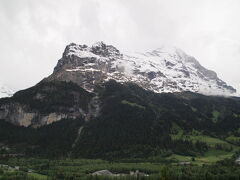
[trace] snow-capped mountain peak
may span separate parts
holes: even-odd
[[[113,46],[106,44],[102,42],[98,42],[91,46],[84,45],[80,45],[72,43],[67,46],[52,75],[47,78],[47,80],[54,80],[73,81],[89,91],[93,90],[95,84],[98,84],[113,79],[119,82],[133,82],[144,88],[158,93],[167,92],[173,92],[190,91],[210,95],[232,95],[237,91],[218,78],[216,73],[203,67],[194,57],[188,55],[183,51],[175,47],[161,47],[149,52],[139,53],[126,53],[122,54],[118,49]]]

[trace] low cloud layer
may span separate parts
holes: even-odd
[[[112,44],[121,50],[126,51],[146,51],[154,49],[162,45],[175,46],[179,47],[187,53],[197,58],[202,65],[217,72],[219,76],[229,84],[240,90],[240,21],[239,0],[169,0],[56,0],[43,0],[39,1],[29,0],[0,0],[0,50],[1,54],[0,61],[0,83],[7,84],[17,90],[31,86],[35,84],[51,73],[58,60],[61,56],[65,46],[71,42],[82,44],[91,44],[97,41],[104,41],[109,44]]]

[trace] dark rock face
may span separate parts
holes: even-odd
[[[107,45],[102,42],[100,42],[98,43],[93,46],[92,47],[90,51],[95,54],[98,55],[105,57],[115,56],[119,56],[121,55],[119,50],[115,48],[115,47],[111,45]]]
[[[89,91],[93,91],[95,85],[102,84],[110,79],[114,79],[118,82],[132,82],[137,84],[144,88],[158,93],[165,92],[171,92],[190,91],[210,95],[233,95],[236,91],[233,87],[229,86],[223,81],[218,78],[216,73],[203,67],[197,60],[178,49],[174,48],[169,49],[164,47],[147,53],[123,54],[113,46],[104,44],[103,42],[99,42],[90,47],[86,45],[69,44],[65,49],[62,57],[55,68],[53,74],[44,80],[47,81],[57,80],[64,81],[71,81],[75,83]]]
[[[152,72],[148,72],[147,74],[149,79],[151,80],[157,77],[157,74],[156,73],[151,71]]]

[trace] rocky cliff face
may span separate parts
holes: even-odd
[[[175,92],[190,91],[210,95],[232,95],[237,91],[232,87],[227,85],[225,82],[218,78],[216,73],[203,67],[195,58],[188,55],[179,49],[162,47],[150,52],[142,53],[135,53],[123,54],[113,46],[104,44],[102,41],[89,47],[86,45],[71,44],[67,46],[52,75],[45,79],[45,81],[59,80],[62,81],[71,81],[79,85],[88,91],[92,91],[95,85],[104,83],[110,79],[114,79],[118,82],[132,82],[137,84],[145,89],[159,93],[166,92]]]
[[[93,99],[94,95],[85,91],[77,85],[71,83],[59,82],[50,82],[48,83],[41,83],[29,89],[17,92],[13,97],[0,100],[0,118],[9,122],[16,125],[28,127],[29,126],[34,127],[38,127],[50,124],[57,121],[65,119],[87,119],[93,115],[89,111],[89,105]]]
[[[7,103],[9,104],[2,105],[0,111],[0,119],[5,119],[9,122],[16,125],[28,127],[28,126],[35,127],[39,127],[45,125],[47,125],[60,120],[69,118],[74,119],[76,119],[80,114],[77,116],[72,114],[66,113],[67,114],[61,113],[52,113],[44,114],[37,111],[32,111],[27,105],[23,105],[18,103]]]

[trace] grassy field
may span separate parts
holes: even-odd
[[[225,173],[224,180],[228,178],[229,174],[227,176],[226,173],[234,174],[233,175],[240,178],[239,167],[219,166],[216,167],[212,164],[220,159],[231,157],[231,154],[227,154],[222,151],[210,151],[200,157],[195,157],[195,161],[192,161],[192,157],[188,156],[184,156],[173,154],[166,158],[170,160],[175,160],[171,163],[149,162],[139,160],[139,162],[114,162],[103,160],[97,159],[93,160],[89,159],[66,159],[50,160],[46,159],[24,158],[13,158],[0,162],[12,166],[20,166],[21,169],[30,169],[33,171],[25,174],[25,179],[17,178],[20,180],[61,180],[65,179],[70,180],[88,180],[99,179],[103,180],[114,179],[126,179],[124,180],[133,179],[139,179],[136,177],[117,177],[113,178],[105,177],[98,178],[91,176],[91,172],[92,173],[99,170],[103,170],[107,169],[113,173],[124,173],[129,174],[130,171],[134,171],[138,170],[145,173],[149,175],[149,176],[140,179],[160,179],[158,180],[167,179],[172,179],[165,177],[170,177],[174,174],[181,176],[185,173],[190,177],[195,176],[193,177],[198,177],[199,175],[203,175],[203,177],[195,178],[199,180],[206,177],[205,174],[209,172],[213,172],[218,174]],[[181,166],[176,162],[190,161],[192,165],[188,166]],[[8,172],[9,176],[16,177],[16,172],[10,171],[12,172]],[[0,180],[1,178],[1,172],[0,174]],[[14,178],[10,180],[15,180]]]
[[[199,141],[207,143],[207,145],[213,148],[217,145],[222,145],[226,147],[231,147],[236,150],[240,149],[239,148],[239,146],[234,145],[234,143],[230,142],[235,140],[235,141],[239,140],[237,137],[231,136],[227,138],[226,139],[226,140],[213,137],[204,135],[201,132],[197,131],[192,131],[192,132],[188,134],[184,134],[184,132],[180,127],[175,124],[174,127],[174,129],[175,133],[171,134],[171,138],[174,139],[178,139],[189,140],[194,142]]]
[[[237,143],[231,143],[238,141],[238,139],[234,137],[232,137],[226,138],[226,140],[208,136],[200,134],[202,132],[194,131],[189,134],[184,134],[182,129],[175,125],[174,128],[175,133],[171,135],[171,138],[177,140],[179,139],[191,141],[195,143],[196,141],[204,142],[208,145],[209,149],[208,151],[203,154],[194,157],[194,162],[191,163],[199,165],[206,164],[211,164],[224,159],[232,157],[232,156],[235,152],[240,150],[240,147],[235,144]],[[170,155],[172,156],[167,157],[168,160],[177,161],[175,162],[184,161],[191,161],[193,157],[189,156],[185,156],[174,154]],[[220,148],[216,148],[219,147],[220,145]]]
[[[192,156],[187,156],[171,153],[169,153],[166,157],[156,156],[143,159],[124,159],[112,161],[97,159],[71,159],[67,158],[54,160],[54,159],[22,158],[12,158],[4,160],[0,160],[0,164],[6,164],[13,167],[18,166],[25,171],[25,179],[30,180],[60,180],[64,179],[75,180],[89,180],[98,179],[91,176],[91,173],[101,170],[108,170],[114,173],[123,173],[128,174],[132,171],[138,171],[148,174],[149,176],[143,179],[166,179],[163,175],[170,176],[175,173],[181,176],[190,171],[192,176],[196,177],[209,171],[213,171],[214,173],[219,170],[220,178],[222,171],[230,174],[223,176],[224,180],[231,176],[231,174],[237,177],[240,172],[238,172],[239,168],[232,167],[230,166],[213,168],[218,161],[231,158],[235,152],[239,150],[239,146],[235,145],[225,140],[203,135],[199,132],[193,132],[187,136],[177,129],[179,133],[170,135],[174,139],[183,139],[195,142],[199,141],[204,142],[209,146],[208,152]],[[192,166],[181,166],[179,162],[190,162]],[[226,148],[231,147],[230,150],[215,148],[220,145]],[[132,177],[126,178],[115,177],[115,179],[136,179]],[[109,180],[113,178],[102,178],[99,179]],[[17,172],[8,172],[10,177],[10,175]],[[0,174],[0,180],[2,180],[1,173]],[[29,173],[28,170],[32,170]],[[205,179],[205,176],[201,178]],[[20,177],[19,180],[23,180]]]
[[[198,156],[194,157],[194,161],[192,161],[193,156],[185,156],[174,154],[168,157],[167,158],[167,159],[178,162],[187,161],[191,162],[191,163],[196,165],[211,164],[216,163],[218,161],[223,160],[227,158],[231,158],[234,153],[234,151],[229,152],[218,150],[210,150],[203,155],[202,156]]]
[[[190,140],[194,142],[198,141],[205,142],[211,147],[215,147],[215,145],[219,144],[227,146],[232,146],[233,148],[236,147],[236,146],[225,141],[220,139],[208,136],[202,135],[182,135],[176,134],[178,135],[172,135],[170,136],[174,139],[177,139]]]
[[[47,180],[47,176],[45,175],[44,175],[37,173],[28,173],[28,177],[29,177],[39,180]]]
[[[84,178],[89,176],[93,172],[106,169],[114,173],[129,173],[130,171],[134,171],[138,170],[145,173],[153,175],[153,176],[159,173],[163,169],[164,165],[160,163],[148,163],[150,162],[134,163],[112,162],[101,160],[77,159],[50,160],[42,159],[27,159],[21,158],[23,159],[9,159],[6,163],[10,165],[14,164],[24,168],[25,169],[32,169],[35,171],[27,174],[27,176],[35,179],[36,180],[47,180],[48,176],[53,177],[58,177],[58,178],[62,176],[67,177],[72,177],[72,176],[80,178]]]

